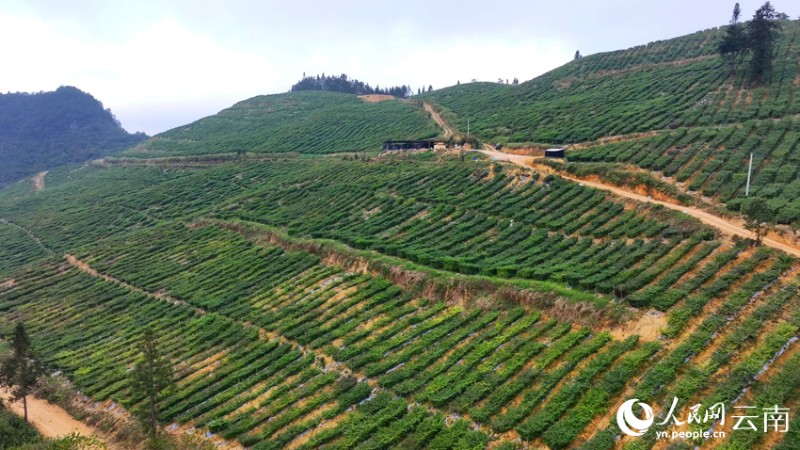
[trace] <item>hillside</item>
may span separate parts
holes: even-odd
[[[15,321],[25,321],[41,360],[75,386],[73,408],[113,431],[145,401],[130,388],[143,330],[154,329],[177,382],[158,403],[164,430],[226,448],[279,449],[502,449],[545,448],[555,450],[796,449],[800,436],[793,421],[789,431],[735,429],[737,406],[789,408],[792,422],[800,402],[800,261],[781,251],[722,232],[680,211],[602,190],[555,172],[552,164],[512,165],[478,152],[375,153],[383,140],[437,136],[441,131],[419,102],[391,101],[367,103],[355,96],[326,92],[299,92],[250,98],[212,116],[153,137],[118,157],[48,172],[46,189],[33,193],[18,184],[0,190],[0,337],[7,337]],[[697,104],[710,92],[727,93],[712,46],[720,31],[709,31],[624,51],[588,57],[516,87],[474,83],[425,95],[458,128],[471,116],[482,140],[563,142],[576,124],[582,124],[585,140],[631,132],[615,139],[582,142],[567,152],[572,164],[600,179],[660,170],[706,190],[719,176],[738,178],[734,169],[748,148],[775,147],[770,156],[790,167],[798,141],[792,83],[770,84],[750,101]],[[619,406],[634,398],[651,406],[656,420],[641,437],[625,435],[616,418]],[[666,440],[657,432],[724,431],[725,436]],[[792,203],[786,192],[797,176],[787,169],[773,198]],[[697,404],[698,423],[662,423],[677,397],[676,418],[684,422]],[[728,415],[724,423],[705,413],[722,404]],[[797,57],[792,56],[781,76],[795,77]],[[794,40],[784,43],[784,55],[795,55]],[[784,32],[800,32],[793,22]],[[771,167],[759,165],[759,178]]]
[[[522,144],[534,142],[555,145],[581,143],[568,153],[569,161],[618,163],[654,172],[659,177],[664,176],[683,191],[723,202],[733,211],[739,211],[744,197],[749,155],[754,152],[754,169],[750,194],[767,199],[778,223],[797,223],[800,219],[800,182],[797,175],[800,164],[798,141],[800,126],[800,21],[784,21],[771,81],[763,86],[751,86],[743,69],[731,78],[715,50],[723,31],[711,30],[621,51],[588,56],[519,86],[488,84],[463,85],[427,94],[425,98],[439,105],[444,114],[461,127],[466,127],[466,117],[471,118],[472,131],[485,141]],[[616,169],[607,167],[592,170],[600,174]]]
[[[564,144],[595,140],[604,137],[665,129],[738,123],[754,119],[772,119],[788,117],[800,113],[800,84],[797,79],[800,44],[796,37],[800,32],[800,22],[784,20],[771,82],[752,89],[743,69],[731,79],[718,54],[717,46],[724,29],[713,29],[669,40],[650,43],[625,50],[592,55],[571,62],[546,74],[516,86],[487,83],[462,84],[420,96],[441,106],[444,113],[451,116],[460,129],[466,129],[466,120],[470,118],[472,130],[486,142],[532,142]]]
[[[520,440],[555,447],[613,448],[614,427],[599,425],[623,396],[635,395],[656,404],[673,397],[730,401],[748,386],[754,401],[772,390],[796,385],[797,347],[769,367],[769,378],[753,378],[800,329],[795,261],[766,248],[755,250],[731,240],[680,214],[627,202],[577,184],[478,159],[466,162],[429,154],[358,161],[336,158],[286,158],[222,163],[201,167],[99,165],[70,172],[55,170],[47,189],[34,196],[0,192],[2,246],[11,257],[0,270],[0,318],[25,317],[47,362],[65,372],[86,395],[131,407],[137,403],[127,388],[125,370],[136,355],[119,349],[131,348],[145,322],[158,330],[179,374],[178,388],[164,399],[165,422],[200,428],[219,438],[259,448],[373,445],[382,448],[477,448]],[[786,391],[785,402],[793,406],[800,398]],[[731,442],[764,437],[734,434]]]
[[[75,88],[62,86],[55,91],[31,94],[21,93],[0,94],[0,159],[3,163],[0,167],[0,186],[4,185],[56,166],[83,161],[115,153],[132,146],[147,137],[142,134],[128,134],[109,111],[104,109],[102,104],[90,95]]]
[[[218,114],[160,134],[140,146],[125,153],[129,156],[143,157],[246,152],[251,153],[283,153],[292,152],[314,154],[345,152],[378,151],[384,141],[394,139],[417,139],[434,137],[440,132],[429,116],[420,106],[403,101],[365,102],[354,95],[330,92],[301,91],[290,93],[255,97],[236,104]]]

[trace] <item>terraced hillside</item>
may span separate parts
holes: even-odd
[[[787,118],[800,113],[800,85],[798,81],[800,58],[800,24],[796,21],[782,21],[782,31],[770,82],[763,86],[751,86],[743,67],[732,78],[718,54],[717,46],[725,29],[712,29],[673,39],[651,43],[624,50],[587,56],[517,86],[488,83],[470,83],[439,90],[421,96],[440,106],[443,112],[461,129],[466,129],[466,121],[470,118],[472,131],[485,141],[508,143],[532,142],[562,144],[590,141],[605,137],[667,129],[732,124],[751,120]]]
[[[375,154],[383,140],[433,137],[442,133],[420,103],[395,100],[369,104],[353,96],[322,91],[254,97],[216,115],[159,135],[115,159],[50,171],[43,189],[21,182],[0,191],[0,336],[16,321],[26,321],[43,361],[72,381],[86,398],[81,404],[121,405],[129,411],[142,402],[130,389],[130,369],[137,359],[136,343],[147,326],[155,329],[176,372],[177,387],[161,401],[162,424],[171,433],[193,433],[226,448],[447,449],[707,449],[799,448],[796,423],[787,432],[735,429],[732,414],[744,406],[789,408],[792,413],[800,406],[800,262],[782,252],[718,232],[680,211],[616,195],[552,173],[552,166],[514,167],[477,153]],[[670,184],[676,200],[741,207],[746,157],[756,152],[753,194],[769,199],[777,222],[798,223],[798,73],[800,24],[786,21],[770,83],[752,88],[741,72],[730,78],[715,50],[722,31],[714,30],[625,50],[586,57],[519,86],[472,83],[423,95],[453,127],[463,129],[467,119],[483,141],[526,145],[575,143],[568,152],[571,170],[608,178],[629,174]],[[625,436],[616,421],[618,407],[633,398],[651,405],[657,421],[642,437]],[[723,438],[658,439],[660,431],[725,431]],[[676,397],[676,416],[685,421],[692,405],[700,404],[696,422],[678,425],[665,420]],[[702,415],[715,404],[729,413],[727,423]]]
[[[753,153],[753,173],[751,182],[750,195],[766,198],[776,214],[775,218],[778,223],[792,223],[800,220],[800,179],[797,175],[800,161],[800,150],[797,145],[800,140],[800,121],[793,118],[776,121],[751,121],[743,124],[721,127],[706,127],[659,133],[649,137],[621,142],[602,144],[570,153],[569,160],[580,163],[605,162],[636,167],[667,177],[683,190],[714,198],[726,203],[729,209],[739,211],[744,200],[750,153]]]
[[[292,152],[314,154],[345,152],[378,151],[385,140],[423,139],[438,136],[439,130],[421,106],[405,101],[396,100],[373,103],[364,101],[353,95],[333,92],[291,92],[293,93],[259,96],[243,101],[215,115],[165,132],[125,153],[125,155],[146,158],[162,156],[238,153],[285,153]]]
[[[112,400],[130,408],[141,400],[129,392],[127,371],[136,358],[135,344],[145,324],[156,328],[177,371],[178,387],[163,400],[164,425],[175,432],[199,429],[216,438],[254,448],[513,448],[523,445],[554,448],[661,448],[652,431],[643,438],[616,440],[615,408],[627,398],[646,399],[661,416],[675,395],[685,405],[722,401],[728,406],[771,401],[791,407],[800,404],[796,371],[800,357],[794,341],[800,327],[796,261],[774,251],[734,242],[681,214],[628,202],[567,181],[487,161],[425,154],[356,161],[344,158],[282,158],[189,166],[157,159],[152,166],[98,165],[53,171],[44,191],[0,190],[4,262],[0,267],[0,325],[25,319],[43,357],[95,400]],[[794,434],[730,432],[724,447],[792,446]]]
[[[749,155],[754,152],[754,167],[750,194],[767,200],[774,211],[776,223],[788,224],[800,221],[797,149],[800,105],[797,98],[800,93],[800,24],[796,21],[782,21],[782,32],[770,81],[764,85],[751,85],[744,67],[731,76],[717,52],[717,44],[724,31],[713,30],[624,50],[585,57],[521,85],[468,84],[426,94],[425,98],[438,105],[443,114],[463,128],[470,117],[473,131],[486,141],[525,145],[536,142],[546,145],[577,144],[568,154],[568,160],[579,163],[600,162],[620,165],[591,169],[595,173],[644,170],[665,177],[681,191],[721,202],[733,211],[740,211],[745,194]]]

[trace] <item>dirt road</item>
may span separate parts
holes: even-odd
[[[70,416],[65,410],[58,406],[33,396],[28,396],[28,409],[29,419],[32,425],[44,436],[48,438],[58,438],[66,436],[72,433],[77,433],[83,436],[99,436],[98,432],[94,429]],[[21,416],[23,415],[23,407],[22,402],[14,402],[16,403],[5,402],[9,410]],[[9,399],[9,394],[4,388],[0,392],[0,397],[4,400]],[[104,441],[107,447],[112,450],[118,448]]]
[[[563,174],[558,174],[563,178],[591,187],[611,192],[617,195],[637,201],[661,205],[667,208],[682,212],[696,218],[705,224],[715,228],[721,232],[728,235],[754,239],[754,235],[740,225],[697,208],[685,206],[654,199],[619,187],[593,181],[583,180]],[[508,154],[500,151],[491,150],[487,148],[480,151],[497,160],[510,162],[523,167],[532,168],[533,162],[536,158],[529,156]],[[800,257],[800,248],[765,237],[762,242],[768,246],[785,252],[796,257]]]
[[[443,119],[428,102],[424,102],[423,105],[424,109],[430,114],[433,119],[443,130],[445,139],[448,139],[453,136],[454,132],[447,124]]]
[[[44,189],[45,185],[44,181],[45,177],[48,173],[48,171],[38,172],[32,179],[33,182],[35,191],[40,191]]]

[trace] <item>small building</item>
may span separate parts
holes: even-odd
[[[544,156],[548,158],[565,158],[565,149],[563,148],[553,148],[549,149],[544,150]]]
[[[409,150],[432,149],[441,141],[433,139],[425,139],[423,140],[393,141],[387,141],[383,143],[383,151],[398,151]]]

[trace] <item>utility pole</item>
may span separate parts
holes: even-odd
[[[750,186],[752,169],[753,161],[753,154],[751,151],[750,157],[748,173],[747,178],[746,191],[745,196],[748,197],[749,195]]]

